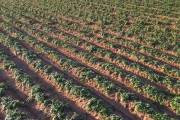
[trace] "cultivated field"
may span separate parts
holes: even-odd
[[[25,120],[29,119],[38,120],[131,120],[180,120],[180,0],[1,0],[0,3],[0,111],[0,120]]]

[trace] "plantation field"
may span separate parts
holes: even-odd
[[[0,3],[0,111],[0,120],[80,120],[180,120],[180,0],[80,0],[1,0]]]

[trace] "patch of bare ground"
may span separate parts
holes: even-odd
[[[5,111],[2,110],[2,105],[0,103],[0,111],[1,109],[0,114],[0,119],[3,120],[4,120],[6,115]]]

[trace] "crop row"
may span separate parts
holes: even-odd
[[[23,102],[20,101],[15,99],[8,95],[8,92],[10,92],[9,87],[10,86],[6,86],[8,85],[2,82],[0,84],[0,96],[1,112],[3,112],[4,110],[5,114],[5,118],[3,118],[7,120],[20,119],[24,119],[24,120],[28,118],[27,115],[27,113],[23,111],[22,110],[21,108],[25,107],[23,106]],[[1,53],[3,51],[0,51],[0,55]]]
[[[47,51],[44,52],[43,54],[45,54],[47,56],[47,54],[49,54],[49,57],[51,55],[51,58],[54,58],[54,56],[52,56],[53,55],[53,53],[55,53],[55,51],[54,52],[51,52],[52,50],[49,49],[49,48],[46,47],[45,49],[45,46],[44,47],[40,48],[40,44],[41,44],[41,46],[44,45],[41,43],[34,40],[32,41],[32,40],[30,40],[30,38],[29,39],[26,37],[26,41],[28,41],[28,44],[30,44],[31,43],[33,46],[36,46],[35,49],[36,47],[39,47],[39,49],[41,49],[42,51],[41,52],[43,52],[43,50],[45,50],[46,49]],[[74,65],[72,64],[73,62],[71,62],[71,65]],[[22,39],[22,37],[18,39]],[[17,34],[16,32],[17,35],[19,34],[20,35],[20,33]],[[15,30],[12,31],[15,32]],[[69,65],[69,64],[66,64],[66,65]],[[83,73],[83,71],[80,72]],[[38,35],[39,33],[37,33]],[[23,35],[21,34],[21,36]],[[58,42],[57,40],[56,42]],[[59,59],[58,61],[60,61]],[[68,66],[66,66],[67,68]],[[11,31],[11,30],[9,29]],[[35,45],[35,44],[37,44]],[[48,52],[48,51],[50,51]],[[57,54],[56,55],[57,56]],[[12,29],[12,28],[11,28]],[[37,45],[37,46],[36,46]],[[54,55],[55,55],[55,54]],[[60,57],[60,56],[59,56]],[[57,58],[56,58],[57,59]],[[62,64],[62,63],[61,63]],[[88,77],[88,76],[87,76]],[[91,77],[91,76],[90,77]],[[86,79],[87,79],[87,78]]]
[[[41,109],[47,114],[51,116],[52,116],[53,119],[65,118],[64,119],[68,117],[66,113],[69,111],[69,106],[68,106],[60,101],[50,97],[46,92],[45,94],[44,88],[40,85],[36,84],[35,80],[29,75],[26,73],[18,66],[12,61],[11,62],[5,52],[2,51],[1,54],[1,59],[3,63],[3,67],[2,68],[7,71],[11,71],[10,72],[16,83],[18,83],[21,88],[24,88],[29,89],[29,96],[28,100],[33,101],[33,100],[39,103],[39,104],[43,107],[39,109]],[[74,120],[76,119],[80,119],[76,113],[74,113],[71,118],[67,118],[70,119]],[[24,50],[17,46],[18,47],[19,53],[15,53],[17,54],[21,54],[20,51],[22,50]],[[25,57],[27,53],[23,53],[24,57]],[[12,42],[10,46],[9,44],[9,47],[14,45],[13,44]],[[8,41],[6,41],[6,45],[8,45]],[[39,66],[37,65],[37,67],[41,67]],[[17,52],[18,52],[18,51],[14,51]]]
[[[143,51],[147,51],[153,55],[156,53],[155,51],[144,46],[142,47],[141,45],[134,43],[128,42],[122,43],[122,41],[126,41],[128,40],[118,39],[113,40],[115,41],[110,41],[110,42],[106,40],[102,39],[97,39],[95,38],[96,42],[100,42],[99,43],[104,45],[105,44],[107,48],[115,49],[115,51],[120,51],[117,53],[121,53],[125,52],[127,54],[131,54],[129,55],[135,58],[139,61],[140,61],[147,65],[153,66],[153,68],[154,68],[158,67],[160,71],[171,74],[173,76],[179,76],[179,71],[177,69],[173,68],[169,65],[153,59],[150,57],[138,52],[132,50],[139,50],[145,52]],[[168,57],[166,58],[172,61],[177,62],[177,66],[179,62],[179,60],[178,59],[169,57],[168,55],[163,55],[162,53],[161,57],[164,56]],[[76,25],[75,26],[77,27],[74,29],[77,29],[78,24],[73,24],[71,22],[67,22],[67,21],[64,23],[71,24],[72,24],[72,26]],[[83,27],[79,30],[88,30],[89,32],[89,29],[85,27],[84,29]],[[66,28],[68,29],[67,25],[65,26],[61,25],[61,27]],[[122,45],[124,45],[127,47],[120,46]],[[158,55],[156,56],[160,58],[160,56]],[[120,42],[122,44],[120,45],[119,44]],[[29,22],[33,22],[32,20]],[[69,28],[72,29],[72,27]],[[158,52],[157,54],[159,54]],[[128,47],[130,48],[127,48]],[[154,67],[155,66],[157,67]]]
[[[103,29],[112,29],[117,28],[119,29],[114,30],[116,31],[122,35],[134,36],[138,37],[140,43],[143,42],[144,44],[149,43],[150,46],[159,46],[161,51],[161,49],[163,49],[168,51],[168,50],[172,51],[177,52],[178,55],[178,49],[177,47],[179,43],[175,40],[178,39],[178,30],[172,31],[170,32],[168,28],[167,27],[164,31],[154,30],[148,26],[145,26],[144,28],[144,23],[141,22],[141,21],[134,25],[134,27],[130,27],[131,30],[129,30],[129,25],[128,27],[128,31],[124,32],[126,31],[120,28],[123,28],[121,27],[118,28],[119,25],[119,18],[122,19],[123,15],[121,16],[116,20],[114,20],[114,17],[116,17],[116,15],[110,15],[110,16],[105,14],[101,15],[100,13],[92,13],[96,11],[89,11],[89,14],[86,14],[83,10],[83,13],[81,9],[79,10],[76,10],[68,11],[68,8],[67,11],[65,11],[63,15],[69,14],[71,13],[73,15],[78,14],[79,11],[81,12],[79,18],[83,17],[94,18],[99,17],[98,19],[99,19],[103,21],[102,23]],[[32,9],[27,9],[33,11],[34,11],[36,15],[39,15],[51,18],[57,19],[59,18],[55,17],[57,14],[52,15],[54,13],[57,13],[55,12],[51,13],[47,14],[49,12],[45,13],[42,13],[40,9],[34,10],[31,8]],[[77,6],[87,6],[85,7],[86,9],[90,6],[91,6],[93,10],[94,5],[88,4],[86,3],[88,2],[83,2],[78,4],[77,0],[76,2],[72,2],[75,4],[70,3],[71,6],[75,9],[77,9]],[[50,9],[49,10],[49,11],[54,8],[51,8],[50,6],[53,5],[54,5],[54,3],[46,3],[46,5],[45,6],[42,2],[41,6],[36,6],[39,8],[47,10],[47,8],[48,4]],[[150,34],[150,37],[155,37],[154,41],[150,38],[144,38],[139,35],[144,35],[142,34],[138,34],[141,32]],[[106,24],[106,20],[111,19],[113,19],[109,22],[115,27],[110,27],[107,25]],[[167,42],[174,41],[173,45],[167,46],[167,43],[165,42],[161,42],[166,40]],[[21,6],[20,8],[21,12],[23,10],[27,10],[26,8],[28,6]],[[84,22],[87,22],[88,20],[89,19],[85,19]],[[54,11],[60,11],[54,7],[56,10]],[[59,14],[62,14],[62,12],[59,12]],[[109,18],[106,18],[106,16],[109,16]],[[152,32],[154,32],[155,33],[151,35]],[[61,8],[64,10],[67,10],[63,8]],[[100,18],[103,17],[104,17],[105,15],[105,18]],[[104,10],[108,10],[108,8]],[[106,11],[107,12],[102,12],[104,13],[108,12]],[[55,4],[57,5],[58,5],[60,4]],[[100,10],[102,8],[101,6]],[[125,14],[127,13],[122,13]],[[37,2],[39,2],[38,0]],[[57,6],[59,7],[61,6]],[[50,15],[48,14],[52,14]],[[105,19],[105,21],[102,20],[104,20]],[[116,22],[117,20],[118,22]],[[91,23],[90,21],[89,23]],[[34,4],[33,5],[34,7]],[[17,8],[17,5],[16,6]],[[91,15],[93,16],[90,16]],[[125,20],[126,22],[126,19]]]
[[[173,79],[167,76],[164,76],[156,74],[152,71],[148,69],[146,69],[146,67],[140,65],[134,62],[135,63],[131,63],[131,61],[128,61],[122,57],[119,56],[115,54],[116,55],[112,55],[112,53],[104,49],[99,48],[96,46],[94,46],[94,45],[82,40],[72,36],[72,35],[67,34],[61,31],[57,31],[57,29],[54,29],[51,27],[42,26],[41,24],[37,24],[37,26],[39,26],[44,30],[49,32],[64,35],[67,39],[68,37],[70,42],[75,42],[75,44],[80,45],[86,46],[83,48],[87,48],[90,52],[96,52],[102,59],[102,57],[106,57],[112,61],[116,61],[114,62],[125,66],[128,67],[140,70],[140,71],[144,71],[144,74],[142,76],[147,78],[158,83],[158,82],[167,84],[169,86],[178,86],[179,83],[177,83],[176,85],[172,85],[176,83],[171,82],[174,81]],[[23,16],[23,20],[27,21],[31,21],[31,19],[26,18],[26,20]],[[165,71],[169,70],[167,65],[166,65],[162,68],[165,69],[167,70]],[[35,29],[26,28],[33,32],[34,30]],[[174,71],[175,70],[178,74],[178,70],[174,69],[172,69],[173,73]],[[11,19],[10,21],[12,22]],[[63,27],[65,27],[64,25]],[[48,37],[47,35],[46,37]]]
[[[48,75],[48,77],[54,81],[59,88],[60,86],[62,92],[62,89],[66,91],[70,94],[74,95],[78,98],[80,98],[88,100],[86,107],[89,110],[94,111],[101,114],[102,115],[110,115],[109,119],[113,118],[113,117],[117,118],[116,116],[112,115],[111,116],[110,108],[108,109],[103,105],[102,101],[95,98],[93,98],[93,96],[91,92],[87,89],[84,87],[75,85],[71,80],[67,80],[63,75],[58,73],[59,72],[52,71],[52,66],[49,66],[43,63],[44,62],[40,59],[36,58],[37,54],[27,50],[19,44],[18,43],[14,41],[14,45],[11,38],[6,39],[7,36],[6,36],[2,34],[1,35],[3,38],[0,39],[5,39],[5,41],[2,41],[6,47],[13,49],[11,50],[15,52],[14,54],[22,55],[22,57],[20,57],[34,68],[36,72],[43,72]]]
[[[66,42],[61,42],[56,40],[55,44],[56,42],[57,44],[55,45],[59,45],[56,47],[66,46],[62,48],[66,48],[67,50],[67,48],[71,51],[78,53],[79,54],[75,54],[77,55],[80,54],[80,58],[82,55],[86,61],[91,63],[94,64],[100,64],[100,67],[101,65],[103,69],[103,65],[105,70],[107,70],[105,69],[110,70],[108,71],[114,73],[115,71],[111,71],[117,69],[116,71],[119,72],[122,72],[122,70],[117,68],[117,67],[110,64],[109,63],[109,67],[108,68],[108,64],[103,62],[101,62],[102,60],[99,60],[98,58],[91,56],[93,55],[87,54],[85,53],[80,51],[74,47],[69,44],[65,43]],[[40,35],[41,33],[41,37],[45,38],[43,39],[49,42],[53,42],[54,41],[50,41],[51,39],[53,40],[53,38],[49,37],[50,36],[43,34],[41,31]],[[24,24],[24,28],[29,31],[29,32],[33,34],[33,33],[37,33],[40,31],[36,31],[35,29],[32,29],[28,27],[26,27],[26,29]],[[127,72],[125,75],[125,73],[122,75],[120,75],[124,78],[126,78],[128,74]],[[92,59],[88,61],[87,59],[90,58]],[[98,61],[96,62],[91,62],[93,61]],[[138,87],[136,88],[139,88],[139,86],[137,83]],[[129,76],[129,78],[131,77],[133,76]],[[98,63],[99,61],[100,61],[100,63]],[[161,101],[163,100],[158,100]],[[47,40],[48,38],[49,40]],[[106,68],[105,66],[106,64]],[[110,67],[111,66],[113,67]]]

